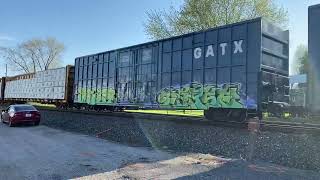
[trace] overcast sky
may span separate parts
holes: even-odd
[[[0,46],[13,46],[17,43],[35,37],[43,37],[52,36],[63,42],[66,46],[66,51],[63,57],[63,64],[74,64],[74,58],[78,56],[99,52],[141,43],[149,40],[144,31],[143,27],[143,23],[146,18],[145,11],[149,9],[167,9],[172,5],[176,7],[180,6],[183,0],[144,0],[134,1],[122,0],[112,1],[98,0],[92,1],[70,0],[56,0],[52,1],[48,0],[30,0],[26,1],[16,0],[2,0],[0,8]],[[307,44],[307,11],[309,5],[319,4],[320,0],[277,0],[277,2],[285,7],[289,12],[290,44],[290,58],[292,59],[296,46],[300,44]],[[4,76],[4,62],[0,58],[0,76]]]

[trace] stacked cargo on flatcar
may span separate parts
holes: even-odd
[[[225,115],[234,113],[238,116],[246,115],[249,110],[255,113],[268,109],[269,105],[274,103],[283,105],[289,103],[288,56],[289,52],[288,47],[289,33],[259,18],[251,20],[161,40],[76,58],[75,67],[74,102],[83,105],[117,107],[126,107],[164,109],[191,109],[206,110],[206,116],[212,118],[218,115]]]
[[[64,68],[51,69],[34,73],[19,75],[12,77],[6,77],[5,80],[4,97],[4,101],[24,101],[47,102],[65,102],[69,101],[67,96],[71,97],[72,88],[69,84],[73,85],[72,77],[74,73],[73,66],[62,67]]]

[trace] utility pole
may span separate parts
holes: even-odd
[[[7,77],[7,64],[5,64],[5,77]]]

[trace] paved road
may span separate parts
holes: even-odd
[[[124,165],[129,163],[149,160],[152,161],[161,159],[170,158],[170,154],[150,150],[143,148],[134,148],[112,143],[92,137],[60,131],[43,126],[33,127],[19,127],[11,128],[0,123],[0,179],[64,179],[85,176],[114,170]]]
[[[74,134],[49,128],[44,126],[34,127],[20,127],[10,128],[0,123],[0,180],[13,179],[51,179],[55,180],[75,178],[80,179],[172,179],[176,178],[189,179],[287,179],[317,179],[320,175],[314,172],[303,171],[276,166],[269,164],[252,164],[242,161],[218,158],[211,155],[197,154],[188,154],[180,155],[138,147],[129,147],[113,143],[103,140],[78,134]]]

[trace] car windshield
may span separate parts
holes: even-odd
[[[34,111],[37,109],[35,107],[31,106],[15,106],[14,108],[16,112],[27,111]]]

